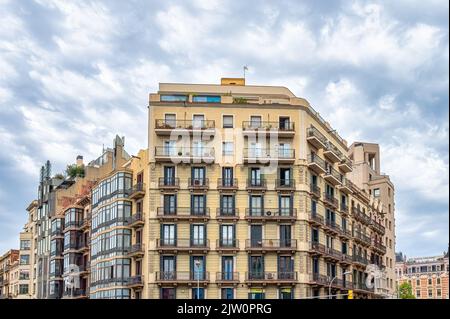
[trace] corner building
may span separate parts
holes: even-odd
[[[360,158],[355,143],[351,148],[308,103],[283,87],[245,85],[245,80],[227,78],[219,84],[181,84],[161,83],[158,92],[149,95],[148,170],[148,214],[145,220],[147,239],[146,255],[148,266],[144,290],[149,298],[252,298],[326,298],[330,294],[342,299],[351,288],[356,298],[370,298],[387,297],[393,291],[388,282],[395,281],[386,242],[395,250],[394,228],[386,232],[386,204],[371,194],[372,184],[365,181],[359,169],[354,173],[355,158],[363,165],[368,158]],[[367,264],[374,264],[385,273],[375,288],[366,286]]]

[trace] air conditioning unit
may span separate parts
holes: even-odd
[[[195,179],[194,181],[194,185],[198,186],[199,184],[200,186],[200,180],[199,179]]]
[[[266,214],[267,216],[271,216],[272,214],[272,212],[271,211],[267,211]]]
[[[268,273],[267,275],[267,279],[272,280],[270,279],[274,279],[274,274],[272,273]]]

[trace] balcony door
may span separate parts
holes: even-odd
[[[235,239],[235,225],[221,225],[220,240],[221,247],[234,247]]]
[[[290,186],[291,184],[291,169],[289,168],[280,168],[279,171],[279,182],[280,186]]]
[[[280,117],[279,120],[279,126],[280,130],[289,130],[290,128],[290,118],[288,117]]]
[[[262,119],[261,116],[251,116],[250,119],[250,128],[256,129],[261,127],[262,123]]]
[[[193,224],[195,225],[191,225],[191,245],[194,246],[199,246],[201,247],[205,246],[206,242],[206,226],[202,224]]]
[[[250,228],[250,234],[251,246],[254,247],[261,247],[262,245],[262,225],[251,225]]]
[[[205,179],[206,171],[205,167],[193,167],[191,173],[192,184],[195,186],[204,186],[205,184]]]
[[[249,279],[263,279],[264,277],[264,257],[259,255],[255,256],[249,256]]]
[[[250,204],[249,202],[250,214],[252,216],[262,216],[263,212],[263,197],[260,195],[250,195]]]
[[[279,274],[278,279],[293,279],[293,271],[294,267],[293,258],[292,256],[279,256],[278,263],[278,272]]]
[[[206,211],[206,196],[204,195],[191,195],[191,214],[194,215],[205,215]]]
[[[205,119],[204,115],[193,115],[193,128],[199,129],[204,127]]]
[[[191,268],[192,276],[194,280],[205,280],[205,257],[203,256],[192,256],[191,259]]]
[[[280,215],[285,216],[290,216],[292,211],[292,197],[290,196],[279,196],[279,205]]]
[[[231,167],[223,167],[222,170],[222,186],[233,186],[233,168]]]
[[[291,225],[280,225],[280,246],[283,247],[291,247]]]
[[[164,151],[163,155],[166,156],[175,156],[177,155],[176,148],[176,141],[172,140],[168,140],[164,142]]]
[[[163,209],[164,211],[164,215],[176,215],[177,211],[177,208],[176,195],[172,194],[168,195],[164,195],[163,199],[164,201],[164,205]]]
[[[234,257],[232,256],[223,256],[222,259],[222,280],[233,280],[234,268]]]
[[[235,215],[235,204],[234,195],[222,195],[220,205],[221,205],[220,210],[221,208],[221,215]]]
[[[281,158],[290,158],[291,156],[291,145],[288,143],[279,143],[278,150],[278,156]]]
[[[251,168],[250,171],[250,180],[251,186],[262,186],[261,168]]]
[[[249,153],[249,157],[254,158],[260,158],[262,155],[262,148],[261,143],[257,142],[251,142],[250,144]]]
[[[162,256],[161,265],[162,279],[167,280],[175,280],[176,278],[176,261],[175,256]]]
[[[173,166],[165,166],[164,169],[164,185],[169,186],[174,186],[175,184],[175,167]]]
[[[172,129],[176,128],[176,115],[174,114],[165,114],[165,126],[168,128]]]
[[[161,227],[162,243],[163,245],[168,246],[176,246],[176,225],[170,224],[163,224]]]

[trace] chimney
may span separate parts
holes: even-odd
[[[79,155],[76,157],[76,166],[78,167],[83,166],[83,156]]]

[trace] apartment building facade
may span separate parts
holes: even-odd
[[[397,260],[395,269],[397,281],[397,287],[406,282],[410,284],[412,288],[412,292],[416,299],[449,299],[449,264],[448,251],[442,255],[438,256],[422,257]]]
[[[11,275],[13,272],[12,270],[15,266],[19,259],[19,250],[12,249],[0,256],[0,299],[7,299],[12,298],[13,292],[11,281]]]
[[[385,236],[393,236],[393,232],[386,232],[384,206],[357,180],[359,187],[350,180],[359,174],[352,175],[353,163],[349,156],[357,157],[357,153],[316,113],[306,100],[294,96],[288,89],[282,87],[246,86],[244,79],[224,79],[221,85],[161,84],[157,93],[149,95],[149,204],[148,277],[146,283],[149,298],[301,298],[345,294],[349,289],[354,290],[357,297],[366,298],[387,294],[391,288],[386,284],[396,277],[388,274],[381,292],[365,285],[368,274],[365,269],[368,264],[375,264],[383,271],[392,266],[386,260]]]

